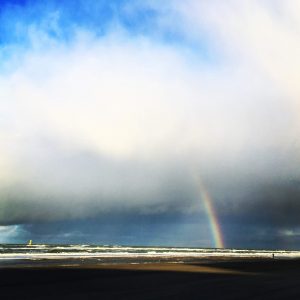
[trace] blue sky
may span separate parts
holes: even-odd
[[[16,1],[12,2],[8,1],[2,5],[2,23],[5,27],[2,31],[2,36],[3,42],[18,41],[26,37],[26,31],[29,26],[40,26],[49,34],[55,38],[70,39],[78,26],[92,31],[101,36],[107,32],[109,26],[115,20],[123,25],[126,25],[126,29],[134,31],[139,29],[140,25],[145,25],[147,16],[151,13],[146,10],[143,13],[143,19],[133,14],[132,19],[126,20],[126,13],[123,12],[125,1],[63,1],[65,2],[57,1]]]
[[[118,30],[122,31],[133,38],[136,37],[143,37],[149,39],[153,42],[161,44],[168,44],[174,47],[181,48],[204,61],[213,62],[217,57],[216,52],[213,47],[209,42],[209,36],[202,31],[200,40],[184,34],[178,26],[174,26],[173,21],[180,21],[175,12],[170,24],[162,22],[167,12],[147,3],[142,4],[134,1],[123,0],[109,1],[77,1],[3,1],[1,5],[1,22],[0,43],[4,49],[10,46],[16,46],[27,48],[33,47],[31,32],[33,29],[41,31],[51,39],[67,44],[72,43],[78,30],[88,31],[98,38],[104,37],[113,31]]]
[[[270,1],[170,1],[44,1],[0,1],[0,240],[19,242],[32,238],[41,241],[87,242],[122,243],[214,246],[209,219],[202,200],[201,180],[209,194],[227,247],[295,247],[299,245],[299,169],[300,91],[298,84],[300,65],[298,54],[300,43],[297,33],[300,28],[297,1],[276,2]],[[89,233],[96,222],[98,229],[107,228],[106,234]]]

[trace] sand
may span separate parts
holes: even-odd
[[[217,261],[205,262],[197,261],[186,263],[164,263],[101,265],[92,260],[87,261],[71,260],[65,261],[59,260],[50,262],[26,262],[15,264],[9,264],[0,268],[0,287],[1,299],[146,299],[300,299],[300,260],[253,260],[249,259],[238,261]]]

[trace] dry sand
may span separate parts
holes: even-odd
[[[113,299],[255,299],[300,299],[300,260],[253,260],[231,261],[214,261],[210,263],[192,262],[179,264],[167,263],[134,264],[100,265],[92,261],[84,261],[73,260],[63,261],[55,261],[50,265],[43,262],[10,265],[0,268],[0,283],[1,299]]]

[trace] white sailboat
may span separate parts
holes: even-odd
[[[32,240],[29,240],[28,244],[26,245],[28,246],[32,246]]]

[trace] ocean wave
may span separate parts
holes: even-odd
[[[146,247],[116,246],[118,245],[111,246],[107,245],[103,246],[87,245],[54,245],[38,244],[33,246],[17,245],[1,245],[0,252],[0,260],[11,259],[46,259],[69,258],[96,258],[98,259],[105,258],[173,258],[187,257],[196,258],[229,257],[236,258],[254,257],[252,258],[272,258],[273,254],[278,258],[300,258],[300,251],[276,250],[264,250],[230,249],[187,248],[165,247]]]

